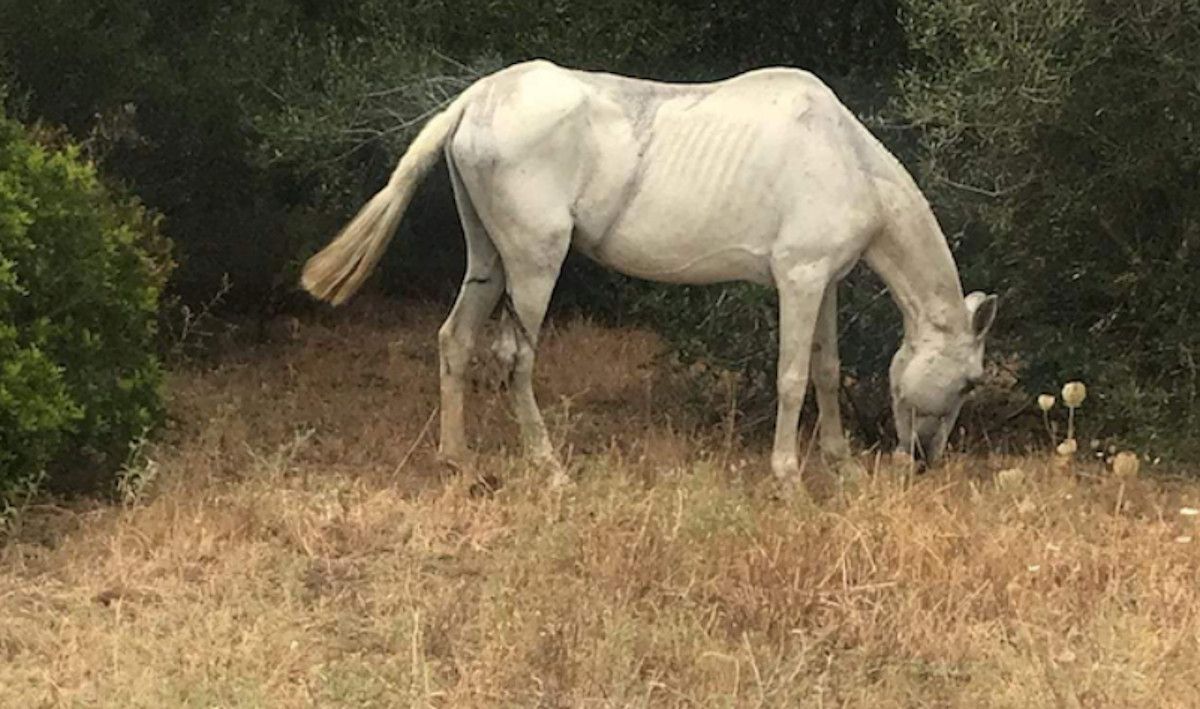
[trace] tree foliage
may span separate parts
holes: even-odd
[[[1200,294],[1194,285],[1200,273],[1200,99],[1200,3],[1195,0],[1051,0],[1013,3],[1000,0],[906,0],[906,28],[916,60],[902,81],[898,107],[920,132],[923,182],[947,222],[968,277],[1002,290],[1006,350],[1018,353],[1028,388],[1047,390],[1067,378],[1083,378],[1094,385],[1103,435],[1127,435],[1140,442],[1168,436],[1158,449],[1194,445],[1195,424],[1200,420]]]
[[[577,66],[680,79],[710,78],[766,63],[802,64],[838,75],[888,66],[903,48],[894,18],[894,0],[860,0],[834,4],[815,1],[645,4],[624,0],[476,0],[400,3],[371,0],[323,3],[306,0],[270,0],[249,4],[218,0],[188,0],[167,4],[141,0],[56,0],[38,3],[0,0],[0,52],[9,63],[26,117],[64,125],[149,204],[166,216],[165,229],[177,244],[180,264],[173,288],[190,300],[207,299],[228,273],[235,287],[231,305],[267,309],[294,287],[294,265],[380,184],[421,116],[484,71],[537,55]],[[462,254],[453,234],[402,254],[419,263],[440,245],[457,265]],[[449,196],[443,184],[425,195],[439,211],[422,232],[444,228]],[[419,212],[405,227],[422,226]]]

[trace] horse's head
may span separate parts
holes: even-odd
[[[982,381],[985,338],[996,316],[997,296],[974,292],[965,297],[969,326],[964,332],[927,334],[913,342],[905,342],[894,356],[890,370],[890,384],[893,410],[898,440],[898,451],[911,452],[931,465],[940,457],[966,395]]]

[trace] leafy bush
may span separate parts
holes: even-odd
[[[130,441],[156,422],[160,414],[160,369],[155,354],[155,332],[159,293],[169,271],[165,243],[158,234],[156,222],[136,201],[114,197],[99,181],[94,167],[80,159],[77,147],[46,148],[33,140],[19,124],[0,115],[0,488],[12,489],[50,468],[60,482],[83,479],[119,460]]]
[[[1092,383],[1100,436],[1121,436],[1164,452],[1200,454],[1200,443],[1193,435],[1200,418],[1200,221],[1200,97],[1200,3],[1195,0],[1051,0],[1018,4],[1003,0],[905,0],[906,28],[915,62],[902,81],[899,109],[920,132],[922,180],[950,233],[969,278],[1003,289],[1003,319],[993,351],[1017,353],[1026,387],[1054,392],[1054,382],[1077,377]]]

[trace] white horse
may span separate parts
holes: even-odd
[[[883,279],[903,315],[905,335],[889,369],[899,449],[919,451],[931,463],[941,453],[966,393],[982,378],[984,341],[996,313],[996,296],[976,292],[964,297],[955,263],[933,212],[909,174],[821,81],[801,69],[761,69],[713,83],[672,84],[569,69],[540,60],[517,64],[477,81],[423,127],[383,189],[370,200],[334,241],[306,264],[301,283],[313,295],[340,305],[356,291],[377,263],[421,180],[444,150],[467,245],[467,269],[456,303],[440,330],[441,456],[460,461],[468,455],[464,426],[464,375],[477,333],[502,297],[507,296],[503,339],[509,343],[512,400],[527,454],[562,475],[531,386],[535,349],[552,290],[570,246],[600,263],[634,277],[689,285],[744,280],[775,287],[779,298],[778,406],[771,467],[783,481],[798,481],[797,424],[811,371],[818,404],[821,448],[836,457],[848,456],[838,407],[837,284],[861,257]]]

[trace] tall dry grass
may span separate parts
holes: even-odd
[[[817,507],[776,498],[760,447],[695,411],[722,408],[722,391],[701,402],[686,377],[655,361],[658,345],[648,334],[571,323],[552,331],[542,350],[540,393],[579,484],[565,493],[551,492],[508,451],[517,439],[496,379],[481,365],[471,423],[482,453],[476,475],[452,475],[433,460],[436,312],[385,314],[362,306],[339,322],[303,322],[294,337],[172,377],[174,426],[127,482],[127,505],[46,505],[30,510],[0,552],[0,704],[7,706],[729,706],[1180,707],[1200,705],[1200,571],[1194,519],[1178,510],[1200,504],[1200,485],[1178,481],[1113,478],[1089,463],[1058,471],[1044,458],[955,459],[939,471],[909,481],[883,463],[859,489],[838,491],[814,462],[809,466]],[[997,488],[992,474],[1015,466],[1025,471]]]

